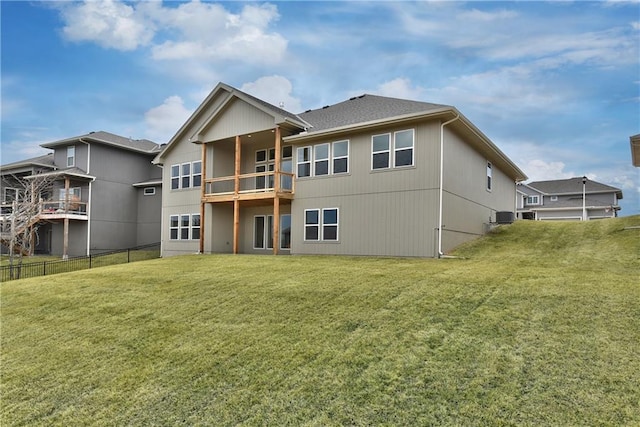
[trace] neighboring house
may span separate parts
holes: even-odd
[[[160,242],[161,180],[162,170],[152,163],[153,158],[161,151],[161,146],[148,140],[134,140],[101,131],[40,145],[53,150],[51,154],[1,166],[0,172],[2,183],[1,194],[2,198],[3,250],[7,249],[6,237],[12,209],[11,201],[20,196],[20,189],[15,177],[23,178],[36,175],[52,177],[53,183],[50,190],[40,196],[38,239],[36,252],[66,257],[82,255]]]
[[[640,167],[640,134],[638,134],[630,137],[631,154],[632,158],[632,164],[636,167]]]
[[[499,212],[515,217],[516,183],[526,179],[526,175],[478,129],[454,107],[371,95],[362,95],[337,104],[298,114],[293,114],[220,82],[179,130],[156,159],[163,167],[162,256],[190,253],[258,253],[331,254],[436,257],[460,244],[483,234]]]
[[[583,177],[545,181],[539,181],[518,185],[518,218],[536,220],[589,220],[616,217],[619,210],[618,200],[622,199],[623,195],[620,189],[596,182]]]

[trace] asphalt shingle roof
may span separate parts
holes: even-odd
[[[129,150],[152,154],[160,151],[160,145],[146,139],[133,139],[124,137],[103,131],[98,131],[96,132],[91,132],[87,134],[61,140],[43,144],[41,146],[45,148],[53,148],[57,146],[64,145],[83,139],[92,142],[103,143],[108,145],[117,146]]]
[[[48,154],[32,158],[10,163],[2,166],[3,169],[7,168],[5,169],[34,165],[38,166],[55,167],[54,163],[53,153]]]
[[[526,185],[546,194],[582,194],[583,188],[582,177],[573,177],[575,178],[557,180],[539,181],[529,183]],[[585,186],[586,193],[605,192],[615,192],[622,193],[620,189],[591,180],[587,179]]]
[[[365,94],[336,104],[298,114],[301,119],[313,125],[307,132],[311,133],[351,125],[385,119],[389,118],[441,109],[450,108],[450,106],[417,101],[408,100]]]

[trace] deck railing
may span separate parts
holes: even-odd
[[[86,216],[88,203],[79,201],[69,200],[50,200],[44,201],[42,200],[38,202],[39,206],[39,215],[44,218],[59,215],[66,215],[64,214]],[[4,219],[4,217],[10,217],[14,209],[13,203],[9,202],[0,204],[0,218]]]
[[[275,182],[276,172],[271,171],[261,172],[243,174],[238,176],[239,182],[239,189],[238,194],[264,194],[269,197],[274,193],[285,193],[292,194],[295,192],[294,185],[294,174],[285,172],[279,172],[280,180],[279,188],[275,188]],[[205,179],[205,196],[226,196],[235,194],[235,185],[236,175]]]

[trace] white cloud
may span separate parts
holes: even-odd
[[[407,99],[421,100],[424,92],[424,89],[418,86],[413,85],[410,79],[406,78],[398,78],[385,82],[379,85],[377,89],[373,93],[382,96]]]
[[[300,100],[291,95],[293,87],[290,81],[284,77],[276,75],[262,77],[253,82],[246,83],[239,89],[245,92],[265,101],[275,106],[280,106],[282,102],[285,110],[294,113],[302,112],[302,108]]]
[[[145,121],[147,128],[146,137],[158,143],[167,143],[175,133],[186,121],[192,112],[185,107],[182,98],[174,95],[166,98],[162,104],[148,110],[145,114]]]
[[[566,165],[560,161],[553,161],[549,162],[539,159],[532,159],[525,164],[523,169],[529,178],[529,181],[533,181],[550,180],[571,178],[577,176],[574,172],[568,172],[564,170]]]
[[[138,13],[134,7],[112,0],[88,1],[81,3],[63,4],[62,9],[62,16],[65,22],[62,32],[67,39],[80,42],[85,41],[94,42],[103,47],[121,50],[134,50],[141,46],[148,44],[154,36],[154,24],[145,18],[143,14]]]
[[[268,4],[246,4],[237,15],[225,9],[222,5],[195,1],[181,4],[177,7],[165,6],[160,2],[144,2],[129,4],[115,0],[106,0],[64,4],[60,8],[65,25],[62,31],[65,37],[72,41],[91,41],[103,47],[121,50],[133,50],[143,46],[151,46],[152,59],[182,61],[195,58],[199,61],[219,61],[232,60],[244,63],[273,64],[282,61],[287,48],[287,40],[269,28],[279,17],[276,6]]]

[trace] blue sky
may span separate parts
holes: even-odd
[[[365,93],[454,105],[516,162],[532,181],[583,176],[623,189],[622,215],[640,214],[640,168],[632,167],[628,137],[640,133],[640,3],[619,1],[583,2],[362,2],[131,2],[109,1],[71,2],[1,2],[1,61],[2,81],[1,164],[43,154],[39,144],[99,130],[165,143],[220,80],[295,113],[332,104]]]

